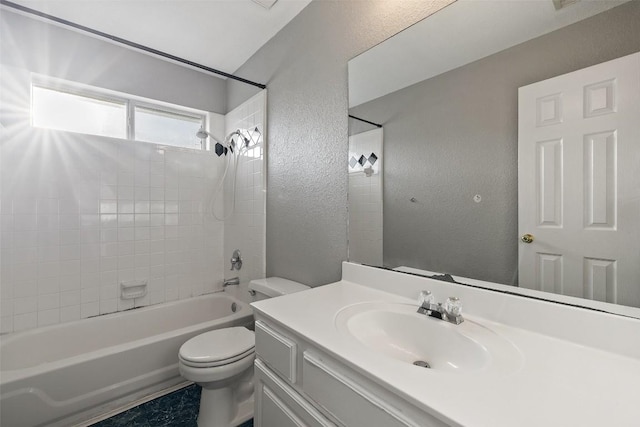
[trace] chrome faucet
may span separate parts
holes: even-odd
[[[232,277],[234,278],[226,279],[224,280],[223,284],[223,288],[225,288],[228,286],[234,285],[238,285],[240,284],[240,280],[239,277]]]
[[[417,311],[418,313],[442,320],[444,320],[457,325],[465,321],[461,314],[462,310],[462,306],[458,297],[449,297],[444,304],[440,303],[436,304],[433,296],[430,291],[423,291],[420,293],[419,300],[420,306]]]

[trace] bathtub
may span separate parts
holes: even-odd
[[[178,384],[184,381],[179,375],[177,364],[178,349],[186,340],[205,331],[232,326],[250,326],[254,320],[250,306],[224,293],[217,293],[203,296],[11,334],[0,337],[0,425],[10,427],[69,426],[115,409],[148,395]]]

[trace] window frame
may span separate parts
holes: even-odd
[[[30,90],[31,94],[30,105],[30,126],[35,128],[33,111],[34,99],[34,87],[82,97],[124,106],[126,114],[125,118],[126,138],[111,138],[144,143],[155,144],[170,147],[194,150],[198,150],[192,146],[179,146],[156,142],[145,141],[135,139],[135,118],[136,108],[145,109],[167,114],[171,116],[180,116],[200,121],[200,126],[207,129],[209,119],[206,111],[142,97],[79,83],[44,76],[32,75]],[[79,133],[69,130],[43,128],[60,132]],[[205,150],[205,144],[201,144],[200,150]],[[95,136],[106,136],[91,134]]]

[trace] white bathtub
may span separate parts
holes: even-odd
[[[185,381],[178,375],[177,356],[180,345],[190,338],[205,331],[236,325],[250,326],[253,321],[252,311],[249,305],[222,293],[209,295],[21,332],[0,337],[0,425],[10,427],[69,426],[114,409],[150,394]]]

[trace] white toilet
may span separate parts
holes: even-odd
[[[194,382],[202,387],[198,420],[198,427],[230,427],[237,415],[239,404],[251,397],[253,387],[252,383],[255,341],[253,331],[243,327],[231,327],[211,331],[201,334],[185,342],[179,350],[179,371],[184,378]],[[254,301],[270,298],[301,291],[309,288],[308,286],[282,278],[272,277],[250,281],[249,290]]]

